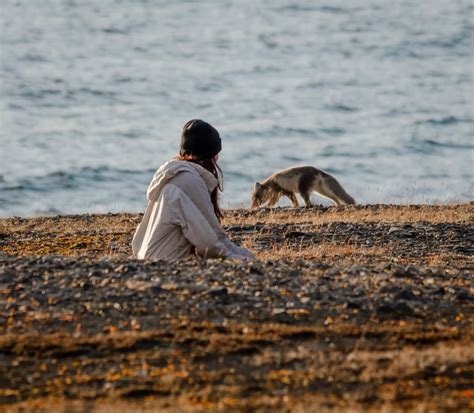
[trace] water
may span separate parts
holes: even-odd
[[[0,216],[117,211],[142,211],[146,203],[145,190],[156,168],[177,153],[181,127],[189,118],[203,118],[215,126],[224,138],[220,162],[225,174],[224,207],[247,205],[253,183],[286,166],[309,164],[332,173],[359,202],[426,203],[473,200],[474,111],[473,6],[469,0],[398,1],[334,0],[325,2],[276,0],[209,0],[205,1],[119,0],[1,0],[0,134]]]

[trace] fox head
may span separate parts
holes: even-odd
[[[253,192],[252,195],[251,208],[256,208],[260,206],[265,203],[268,199],[268,195],[267,187],[259,182],[256,182],[254,186]]]

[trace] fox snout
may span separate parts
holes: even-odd
[[[257,201],[253,200],[252,201],[250,207],[251,209],[255,209],[259,207],[259,205]]]
[[[250,207],[251,209],[255,209],[259,207],[262,203],[262,197],[263,187],[261,183],[260,182],[256,182],[254,186],[253,191],[251,197],[251,203]]]

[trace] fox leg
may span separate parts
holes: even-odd
[[[291,201],[293,205],[293,207],[298,207],[299,205],[297,198],[294,192],[289,191],[282,189],[280,190],[281,194],[289,198]]]
[[[298,200],[295,194],[295,192],[294,194],[293,192],[288,195],[287,195],[291,201],[293,205],[293,207],[298,207],[299,205]]]
[[[299,192],[303,199],[307,208],[312,207],[312,204],[310,199],[310,195],[313,189],[314,182],[315,176],[314,178],[314,174],[306,173],[308,174],[303,174],[300,178],[298,185]]]
[[[300,193],[305,203],[305,206],[308,208],[312,207],[312,204],[310,198],[310,191],[305,191],[307,192]]]
[[[350,205],[356,203],[354,199],[347,193],[336,179],[332,175],[326,174],[319,179],[315,182],[314,190],[324,197],[326,197],[330,199],[336,203],[336,205]]]

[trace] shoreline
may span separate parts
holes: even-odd
[[[441,205],[366,205],[358,206],[298,208],[265,208],[255,211],[247,209],[225,210],[223,225],[229,237],[235,242],[253,250],[260,260],[294,258],[310,260],[322,260],[329,263],[342,258],[346,264],[365,263],[379,260],[409,264],[461,268],[469,263],[474,217],[474,202],[447,206]],[[131,259],[131,241],[134,231],[141,219],[142,214],[122,213],[62,215],[27,218],[16,217],[0,219],[0,252],[20,256],[37,256],[50,255],[86,257],[98,259],[102,257]]]
[[[474,362],[472,355],[474,308],[473,272],[474,203],[446,206],[395,206],[375,205],[348,207],[280,208],[255,212],[244,210],[226,211],[224,226],[231,239],[254,250],[259,258],[256,262],[191,259],[175,262],[130,260],[130,239],[140,219],[140,214],[112,214],[0,219],[0,377],[0,411],[20,411],[22,407],[57,411],[74,406],[80,411],[132,411],[138,408],[167,412],[182,411],[361,411],[384,408],[388,411],[470,411],[474,405]]]

